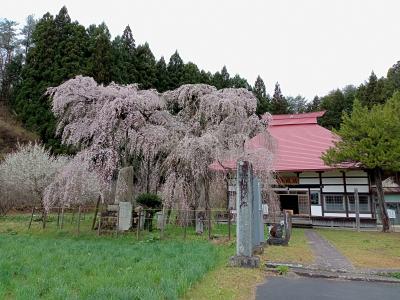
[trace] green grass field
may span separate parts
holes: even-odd
[[[0,219],[0,299],[176,299],[180,297],[206,274],[225,263],[234,250],[233,244],[218,246],[205,240],[205,237],[197,237],[188,233],[188,238],[183,241],[181,228],[166,231],[166,240],[159,240],[159,233],[142,233],[140,241],[136,241],[136,235],[132,233],[115,236],[96,236],[96,232],[87,230],[91,223],[90,217],[82,221],[82,233],[78,236],[75,230],[75,225],[67,221],[64,230],[57,230],[51,217],[47,229],[43,230],[37,221],[29,232],[26,227],[29,216],[13,216]]]
[[[400,269],[400,233],[364,232],[358,232],[347,230],[339,230],[319,229],[318,232],[329,241],[345,256],[357,267],[364,268],[375,268]]]
[[[232,238],[229,242],[227,224],[212,224],[212,235],[216,238],[208,242],[208,234],[196,235],[193,227],[188,227],[184,238],[184,228],[168,224],[162,239],[158,230],[152,232],[142,231],[138,240],[135,231],[116,235],[112,233],[105,235],[97,236],[97,231],[90,230],[93,213],[89,213],[82,218],[79,235],[77,231],[77,216],[68,213],[65,217],[63,230],[57,228],[57,215],[50,215],[44,231],[37,215],[29,231],[28,227],[30,214],[17,214],[0,218],[0,299],[196,299],[253,299],[256,285],[265,280],[264,263],[270,261],[309,264],[313,262],[314,257],[304,233],[304,229],[294,228],[289,246],[266,246],[261,257],[261,267],[257,269],[246,269],[227,267],[228,258],[235,253],[235,226],[231,227]],[[318,232],[330,241],[358,267],[373,268],[400,268],[400,233],[385,234],[378,232],[358,232],[343,230],[318,229]]]

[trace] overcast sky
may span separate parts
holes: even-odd
[[[214,72],[226,65],[232,77],[236,72],[253,84],[258,74],[263,78],[269,93],[273,93],[274,84],[278,80],[285,95],[302,95],[310,99],[315,95],[323,95],[335,88],[341,88],[348,84],[358,85],[367,79],[373,69],[378,76],[385,76],[387,69],[400,59],[400,0],[281,0],[269,1],[244,0],[240,1],[232,0],[128,0],[98,1],[70,0],[59,1],[53,0],[15,0],[1,6],[0,16],[23,23],[27,15],[33,14],[38,18],[48,11],[55,15],[63,5],[67,6],[71,18],[86,26],[104,21],[108,26],[113,37],[121,33],[128,23],[131,27],[137,44],[148,42],[156,58],[163,56],[168,59],[176,48],[185,62],[193,61],[201,68]]]

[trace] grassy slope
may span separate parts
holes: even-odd
[[[37,299],[41,298],[48,299],[176,299],[181,295],[195,282],[216,265],[222,255],[218,248],[204,241],[180,241],[136,242],[125,239],[113,240],[105,239],[93,240],[16,235],[0,234],[0,299]]]
[[[318,232],[327,239],[344,255],[357,267],[366,268],[389,268],[400,269],[400,233],[363,232],[345,231],[321,229]]]
[[[2,103],[0,103],[0,159],[7,153],[15,149],[18,142],[22,143],[38,139],[37,135],[24,129],[21,125]]]

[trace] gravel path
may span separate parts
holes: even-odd
[[[311,266],[324,269],[332,269],[349,271],[354,270],[354,268],[350,261],[340,253],[338,251],[335,247],[324,238],[320,235],[314,230],[306,230],[305,234],[312,249],[314,253],[315,257],[315,263]]]

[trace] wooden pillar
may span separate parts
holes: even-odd
[[[370,204],[371,216],[372,218],[376,218],[376,208],[374,199],[374,195],[373,191],[371,187],[371,172],[369,172],[367,173],[368,183],[369,198]]]
[[[309,207],[309,211],[310,219],[312,215],[311,206],[311,191],[309,186],[308,188],[308,193]]]
[[[324,217],[324,200],[323,193],[322,176],[322,172],[320,172],[322,171],[318,172],[319,176],[320,188],[321,206],[322,217],[323,215]]]
[[[358,190],[359,189],[355,188],[354,192],[354,196],[355,214],[356,224],[356,228],[359,233],[360,230],[360,223],[359,206],[359,199]]]
[[[349,213],[348,200],[347,187],[346,180],[346,176],[345,171],[342,171],[343,182],[344,190],[345,209],[346,211],[346,217],[349,217]]]

